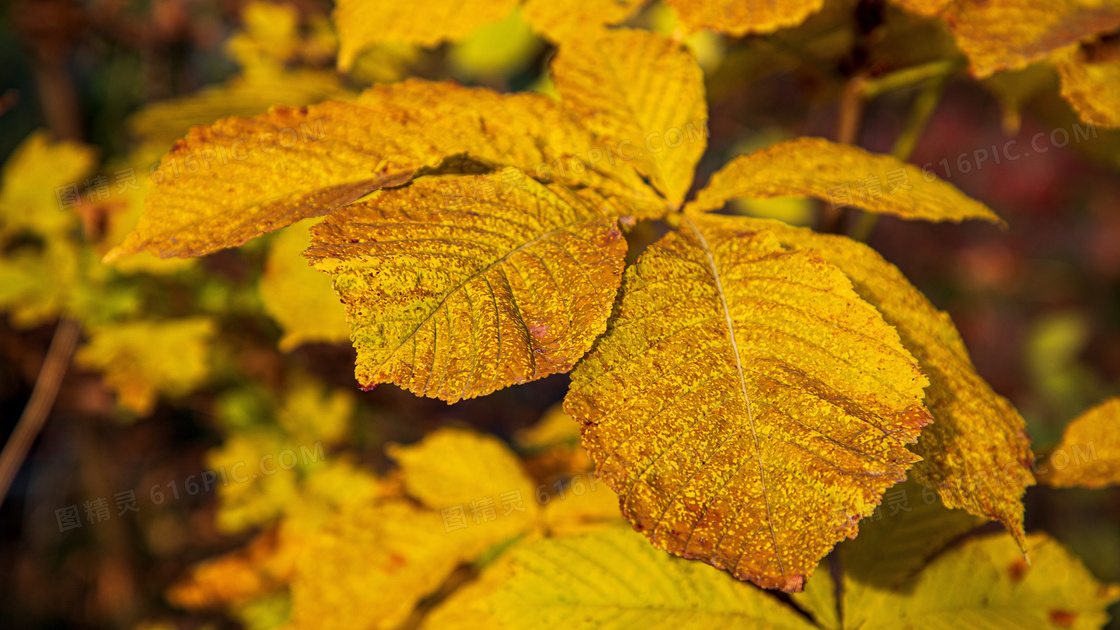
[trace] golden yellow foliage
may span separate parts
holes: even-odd
[[[811,252],[838,266],[851,280],[858,294],[877,308],[887,322],[897,329],[905,347],[916,357],[930,382],[925,402],[935,422],[924,429],[914,451],[924,459],[916,465],[911,479],[936,490],[947,508],[963,508],[973,514],[1001,522],[1021,541],[1023,534],[1023,508],[1021,500],[1026,487],[1034,483],[1028,471],[1032,458],[1024,420],[1009,402],[997,394],[975,371],[961,338],[948,315],[937,310],[903,275],[871,248],[842,236],[824,235],[772,221],[754,220],[753,229],[769,229],[782,244]]]
[[[972,75],[981,79],[1001,70],[1017,70],[1046,57],[1051,53],[1091,36],[1116,30],[1120,25],[1120,4],[1114,0],[958,0],[949,4],[942,17],[946,20],[958,46],[968,56]]]
[[[494,569],[503,580],[487,599],[486,606],[503,627],[527,630],[581,628],[617,629],[644,628],[698,629],[707,628],[770,628],[776,630],[808,629],[814,627],[786,605],[762,591],[708,567],[662,554],[645,543],[640,536],[619,527],[590,534],[538,541],[516,549]]]
[[[825,0],[788,0],[781,2],[770,0],[668,0],[669,4],[677,11],[682,22],[691,30],[710,29],[738,36],[754,33],[769,33],[801,24],[811,15],[821,10]]]
[[[529,500],[533,492],[532,481],[525,476],[518,460],[506,445],[496,438],[464,430],[445,428],[427,436],[420,442],[411,446],[390,445],[385,451],[400,467],[406,492],[428,507],[437,510],[464,504],[487,497],[493,499],[497,506],[501,499],[500,495],[520,496],[527,510],[517,512],[516,520],[535,518],[536,503]]]
[[[688,206],[694,210],[717,210],[730,200],[741,198],[768,199],[789,196],[810,196],[829,201],[837,206],[850,205],[871,212],[895,215],[907,219],[960,222],[966,219],[979,219],[1001,224],[1000,218],[982,204],[969,198],[952,185],[935,178],[931,182],[922,170],[888,155],[875,155],[855,146],[835,143],[820,138],[799,138],[778,143],[767,148],[735,158],[713,176],[708,184]]]
[[[382,43],[407,43],[425,46],[433,46],[447,40],[462,39],[483,25],[505,18],[517,5],[519,0],[426,0],[422,2],[400,3],[377,0],[339,0],[332,17],[339,30],[340,47],[338,65],[341,70],[348,70],[359,52],[371,45]]]
[[[317,268],[330,274],[347,310],[358,354],[356,374],[363,387],[390,381],[415,393],[452,402],[571,369],[605,327],[620,278],[626,247],[617,219],[633,212],[591,195],[577,196],[561,185],[543,185],[515,170],[515,180],[506,183],[497,175],[423,177],[402,188],[385,191],[370,200],[347,206],[313,229],[313,244],[307,254]]]
[[[696,214],[685,218],[685,227],[651,246],[626,273],[618,311],[596,348],[574,371],[565,409],[584,423],[584,441],[605,481],[618,493],[623,513],[658,546],[685,557],[702,559],[762,586],[796,591],[836,541],[855,535],[857,519],[871,513],[886,488],[903,478],[917,458],[905,448],[931,419],[921,404],[926,380],[892,328],[856,294],[840,270],[810,253],[786,251],[766,232],[753,230],[745,219]]]
[[[844,628],[882,630],[911,627],[934,628],[1074,628],[1082,630],[1098,629],[1109,620],[1105,610],[1110,603],[1120,600],[1120,585],[1102,585],[1085,568],[1078,559],[1045,534],[1030,534],[1025,541],[1030,563],[1026,562],[1016,541],[1009,536],[998,534],[972,539],[946,550],[914,577],[897,588],[887,588],[874,574],[858,578],[846,574],[844,593]]]
[[[45,237],[57,237],[77,224],[77,216],[74,210],[64,204],[74,205],[78,200],[68,196],[70,186],[76,194],[83,186],[83,179],[91,173],[96,164],[96,153],[92,148],[75,142],[50,140],[46,131],[37,131],[29,136],[19,145],[6,162],[0,175],[0,241],[19,231],[26,230]]]
[[[1083,121],[1104,127],[1120,127],[1120,42],[1113,41],[1072,48],[1057,55],[1055,62],[1060,75],[1062,96],[1073,106]]]
[[[147,416],[153,411],[159,395],[178,396],[186,394],[203,383],[209,374],[210,339],[215,333],[214,322],[207,318],[190,318],[181,320],[162,322],[143,321],[108,324],[91,330],[89,343],[78,350],[76,360],[80,365],[103,373],[104,382],[117,393],[121,404],[138,415]]]
[[[336,343],[349,340],[350,329],[346,319],[346,313],[332,287],[329,277],[316,271],[300,254],[309,247],[311,240],[309,229],[315,223],[315,219],[308,219],[280,231],[271,242],[260,281],[259,288],[264,309],[279,325],[284,333],[278,347],[285,353],[303,344],[317,342]]]
[[[305,218],[324,215],[377,189],[405,184],[418,170],[435,168],[447,157],[465,153],[493,163],[517,166],[539,179],[553,179],[642,200],[652,214],[658,204],[630,168],[620,162],[587,166],[581,155],[595,147],[593,137],[568,113],[548,97],[529,94],[507,95],[449,84],[411,80],[367,90],[356,103],[331,102],[299,108],[277,107],[256,118],[228,118],[207,127],[195,127],[163,159],[153,177],[158,184],[135,231],[106,257],[108,261],[144,249],[160,256],[198,256],[242,243]]]
[[[1097,488],[1120,484],[1120,398],[1113,398],[1094,407],[1069,423],[1065,429],[1061,442],[1049,451],[1049,462],[1045,473],[1039,472],[1035,477],[1040,483],[1055,487],[1074,487]],[[1061,458],[1056,457],[1061,452]]]
[[[564,42],[551,67],[553,79],[565,106],[577,115],[592,132],[612,145],[620,157],[633,160],[634,168],[651,178],[653,184],[674,205],[681,204],[693,179],[695,165],[707,146],[707,113],[702,72],[691,54],[682,45],[662,36],[645,31],[620,29],[616,30],[595,30]]]
[[[648,1],[646,0],[582,0],[578,2],[558,2],[554,0],[526,0],[523,7],[524,18],[537,31],[554,41],[570,44],[578,44],[578,40],[586,36],[588,32],[604,25],[618,24],[632,15]]]

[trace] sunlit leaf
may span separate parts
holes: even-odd
[[[680,44],[659,35],[644,31],[621,29],[617,30],[596,30],[565,42],[552,65],[552,76],[565,106],[576,114],[588,128],[606,141],[617,155],[599,157],[604,160],[633,160],[634,167],[651,178],[653,184],[675,205],[682,201],[693,179],[694,169],[707,144],[707,113],[702,72],[691,54]]]
[[[557,2],[553,0],[526,0],[523,9],[525,19],[536,30],[552,40],[567,43],[586,36],[589,31],[601,26],[620,23],[636,12],[647,0],[582,0],[578,2]]]
[[[338,64],[340,69],[347,71],[358,53],[370,45],[382,43],[404,43],[433,46],[444,41],[464,38],[481,26],[505,18],[517,5],[519,0],[427,0],[423,2],[399,3],[376,0],[339,0],[332,17],[339,30],[340,47]]]
[[[784,28],[796,26],[823,7],[825,0],[789,0],[782,2],[768,0],[668,0],[669,4],[677,11],[682,22],[692,30],[709,29],[737,36],[753,33],[769,33]]]
[[[1105,610],[1110,603],[1120,599],[1120,585],[1103,586],[1085,568],[1078,559],[1045,534],[1031,534],[1025,540],[1031,563],[1026,562],[1018,545],[1012,537],[1000,534],[970,540],[939,555],[915,577],[897,589],[888,588],[873,575],[858,579],[846,577],[844,628],[870,630],[912,627],[974,630],[993,628],[1054,628],[1098,629],[1109,620]],[[857,603],[848,599],[853,593],[861,599]]]
[[[1083,121],[1104,127],[1120,127],[1120,37],[1110,41],[1071,49],[1057,56],[1056,63],[1060,75],[1062,95],[1076,110]]]
[[[753,230],[745,219],[696,214],[686,218],[685,227],[651,246],[625,275],[621,300],[605,335],[574,371],[565,409],[583,423],[584,442],[598,465],[598,472],[619,495],[622,512],[657,546],[688,558],[698,558],[766,587],[797,591],[835,542],[855,535],[857,519],[871,513],[886,488],[901,480],[917,458],[905,448],[930,419],[922,406],[925,378],[890,326],[856,294],[840,270],[814,255],[784,250],[769,233]]]
[[[428,177],[345,208],[312,229],[313,243],[307,254],[317,268],[330,274],[346,307],[358,353],[356,374],[363,387],[390,382],[416,393],[453,402],[570,369],[605,328],[621,273],[627,244],[618,225],[618,216],[630,213],[627,207],[616,207],[603,199],[578,196],[561,185],[544,186],[518,172],[511,186],[494,175]]]
[[[96,164],[96,153],[92,148],[70,141],[51,141],[45,131],[38,131],[27,137],[9,157],[0,174],[0,239],[22,230],[28,230],[40,236],[53,237],[76,225],[77,216],[73,208],[80,200],[77,196],[84,187],[84,180],[92,171]]]
[[[984,78],[1000,70],[1017,70],[1044,58],[1052,52],[1096,34],[1107,33],[1120,28],[1120,4],[1112,0],[959,0],[949,5],[943,15],[959,47],[969,58],[972,75]]]
[[[982,204],[967,197],[952,185],[937,179],[930,181],[922,170],[888,155],[876,155],[851,145],[834,143],[820,138],[798,138],[735,158],[716,174],[688,207],[697,210],[717,210],[730,200],[739,198],[766,199],[790,196],[813,196],[830,202],[837,206],[854,206],[870,212],[889,214],[908,219],[959,222],[966,219],[978,219],[1000,223],[1000,218]]]
[[[1061,442],[1050,451],[1045,473],[1040,467],[1036,477],[1040,483],[1055,487],[1075,487],[1098,488],[1120,484],[1120,398],[1113,398],[1089,410],[1069,423],[1065,429]]]
[[[331,285],[330,278],[315,270],[301,255],[311,243],[309,229],[315,220],[307,220],[280,231],[272,241],[260,282],[262,303],[267,313],[277,321],[283,331],[279,346],[282,351],[289,351],[302,344],[316,342],[336,343],[348,341],[350,330],[343,308]]]
[[[643,628],[675,629],[727,628],[788,630],[814,627],[791,608],[761,590],[735,580],[707,566],[671,557],[650,547],[641,537],[620,527],[595,533],[558,539],[541,540],[512,551],[509,560],[498,569],[506,573],[501,585],[486,599],[491,612],[505,627],[531,630],[581,628],[616,629]]]
[[[596,187],[612,193],[650,198],[637,176],[620,162],[588,166],[582,154],[595,147],[592,136],[553,100],[533,94],[502,95],[483,89],[463,88],[453,84],[412,81],[369,89],[356,103],[331,102],[295,109],[280,106],[256,118],[227,118],[207,127],[196,127],[165,156],[153,176],[158,186],[148,197],[145,213],[134,232],[107,256],[108,261],[143,249],[161,256],[197,256],[233,246],[305,218],[324,215],[375,190],[404,184],[420,169],[437,166],[447,157],[465,153],[496,164],[517,166],[539,179]]]
[[[900,271],[867,246],[842,236],[824,235],[772,221],[754,220],[754,229],[770,229],[779,241],[789,246],[815,253],[838,267],[851,279],[857,292],[881,312],[885,320],[897,329],[905,347],[915,356],[931,382],[925,400],[935,422],[923,430],[918,444],[912,449],[924,459],[915,466],[911,479],[935,490],[948,508],[962,508],[973,514],[1002,522],[1019,540],[1023,535],[1023,492],[1034,482],[1028,470],[1032,461],[1024,420],[1011,404],[997,393],[977,374],[961,338],[948,315],[936,309],[920,291],[913,287]]]
[[[188,393],[203,383],[209,374],[210,341],[215,332],[214,322],[207,318],[191,318],[167,322],[141,321],[105,325],[92,330],[88,344],[79,349],[76,359],[79,364],[103,373],[106,384],[117,392],[121,404],[138,415],[145,416],[152,412],[160,394],[179,396]]]

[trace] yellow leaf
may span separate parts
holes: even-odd
[[[1083,121],[1105,127],[1120,127],[1120,42],[1110,41],[1088,46],[1075,47],[1057,56],[1056,63],[1060,75],[1062,96],[1074,107]]]
[[[606,484],[594,477],[594,473],[577,474],[570,485],[564,489],[564,494],[557,493],[555,486],[549,485],[545,495],[550,499],[543,510],[542,526],[550,537],[564,537],[615,526],[626,523],[619,515],[618,497]]]
[[[93,148],[71,141],[51,141],[45,131],[37,131],[26,138],[15,150],[4,165],[0,178],[0,239],[18,231],[27,230],[45,237],[59,236],[77,223],[77,215],[68,204],[76,204],[79,200],[71,195],[80,193],[83,187],[83,178],[91,173],[96,164],[96,154]]]
[[[618,226],[618,216],[631,213],[585,191],[582,197],[557,184],[546,186],[520,174],[506,190],[496,175],[422,177],[406,187],[384,191],[372,199],[348,206],[312,229],[313,243],[307,254],[317,268],[330,274],[346,308],[358,354],[356,375],[363,387],[390,382],[418,394],[454,402],[571,369],[604,329],[617,290],[627,244]]]
[[[840,630],[841,625],[836,583],[831,574],[827,559],[819,565],[812,576],[807,580],[804,591],[790,595],[792,601],[804,610],[810,614],[819,627],[825,630]]]
[[[650,247],[626,273],[621,300],[607,332],[574,371],[565,409],[583,423],[584,443],[597,463],[599,475],[618,493],[623,513],[658,546],[678,555],[703,560],[765,587],[797,591],[833,544],[856,533],[855,519],[871,513],[886,488],[903,478],[917,458],[905,448],[930,419],[921,404],[926,380],[892,328],[853,289],[841,271],[813,254],[785,251],[769,233],[752,230],[747,219],[698,214],[685,217],[685,226]]]
[[[536,501],[532,500],[533,485],[523,472],[517,459],[506,445],[494,437],[463,430],[445,428],[426,436],[420,443],[410,446],[389,445],[385,452],[400,465],[407,493],[428,507],[438,510],[466,504],[487,497],[492,498],[496,507],[500,502],[500,494],[511,493],[509,498],[519,495],[525,511],[512,512],[501,518],[532,518],[536,512]]]
[[[845,628],[868,630],[907,628],[949,628],[967,630],[986,628],[1073,628],[1087,630],[1100,628],[1108,621],[1107,606],[1120,598],[1120,585],[1101,585],[1077,559],[1045,534],[1031,534],[1025,541],[1031,564],[1026,563],[1013,537],[999,534],[973,539],[946,551],[916,576],[898,589],[885,588],[873,581],[865,586],[850,578],[845,589]],[[848,596],[854,592],[862,598],[859,602],[848,602]]]
[[[296,109],[279,106],[255,118],[227,118],[207,127],[196,127],[165,156],[153,177],[158,185],[147,199],[145,213],[134,232],[106,257],[108,261],[143,249],[164,257],[201,255],[236,245],[302,219],[326,214],[379,188],[402,185],[419,169],[436,166],[449,156],[466,153],[491,163],[518,166],[541,180],[553,178],[575,185],[600,188],[607,192],[631,191],[626,196],[652,201],[632,170],[618,160],[613,165],[584,163],[582,154],[595,148],[591,135],[549,98],[533,94],[500,95],[484,89],[464,88],[453,84],[412,81],[369,89],[354,103],[329,102]]]
[[[860,524],[859,534],[853,541],[846,541],[837,547],[845,573],[853,579],[874,583],[881,588],[894,588],[910,577],[919,572],[929,559],[938,553],[953,540],[983,524],[985,519],[971,515],[964,511],[945,508],[932,490],[912,481],[908,481],[892,487],[885,493],[883,503],[873,516],[865,518]],[[845,601],[848,606],[858,606],[853,590]]]
[[[1039,470],[1036,479],[1043,484],[1055,487],[1074,487],[1097,488],[1120,484],[1120,398],[1113,398],[1091,409],[1069,423],[1065,429],[1061,442],[1050,451],[1046,471]]]
[[[347,507],[314,537],[301,559],[292,582],[292,629],[344,628],[351,630],[394,628],[406,619],[420,599],[437,589],[458,564],[474,559],[484,548],[470,530],[448,533],[439,514],[402,501],[377,505],[356,505]]]
[[[632,160],[635,168],[651,178],[653,184],[675,205],[681,203],[693,179],[695,166],[705,149],[707,141],[707,113],[702,72],[692,55],[680,44],[654,33],[629,29],[609,30],[599,29],[564,42],[551,67],[553,78],[564,105],[583,121],[589,129],[614,147],[615,159]]]
[[[922,170],[888,155],[875,155],[855,146],[835,143],[819,138],[800,138],[778,143],[762,150],[735,158],[717,173],[689,206],[693,210],[717,210],[730,200],[739,198],[766,199],[788,196],[811,196],[829,201],[836,206],[851,205],[870,212],[891,214],[907,219],[959,222],[966,219],[980,219],[1002,224],[998,216],[982,204],[967,197],[952,185],[937,179],[927,181]]]
[[[277,415],[276,421],[297,444],[304,445],[322,440],[328,445],[335,445],[345,441],[356,404],[353,394],[347,389],[328,389],[319,382],[308,377],[297,377],[286,385],[283,404]]]
[[[401,3],[378,0],[339,0],[332,16],[339,32],[340,46],[338,65],[340,70],[348,70],[357,54],[370,45],[384,43],[407,43],[425,46],[433,46],[444,41],[464,38],[483,25],[500,20],[508,15],[518,4],[518,0],[426,0],[422,2]]]
[[[280,231],[271,242],[259,286],[264,309],[280,325],[283,334],[278,347],[286,353],[303,344],[316,342],[335,343],[349,340],[350,329],[346,319],[346,313],[332,287],[330,278],[312,268],[300,255],[311,243],[309,229],[315,220],[309,219]]]
[[[23,329],[39,326],[52,320],[63,314],[73,314],[75,292],[83,288],[83,277],[80,271],[83,251],[78,248],[73,240],[60,237],[48,240],[39,252],[31,247],[19,248],[0,257],[0,306],[6,313],[13,326]]]
[[[943,15],[959,47],[969,57],[971,74],[981,79],[1001,70],[1017,70],[1044,58],[1052,52],[1093,35],[1113,31],[1120,27],[1120,4],[1114,0],[959,0],[950,4]]]
[[[692,30],[709,29],[737,36],[753,33],[770,33],[780,29],[799,25],[811,15],[821,10],[825,0],[788,0],[781,2],[769,0],[668,0],[669,4],[677,11],[682,22]]]
[[[617,24],[625,20],[637,11],[648,0],[582,0],[578,2],[558,2],[554,0],[526,0],[523,8],[524,18],[536,30],[553,41],[568,43],[586,35],[589,31],[601,26]]]
[[[531,630],[582,628],[611,629],[656,628],[692,629],[723,628],[790,630],[814,627],[787,605],[751,585],[741,583],[706,566],[680,560],[654,550],[637,535],[620,527],[590,534],[559,539],[542,539],[512,550],[509,560],[496,568],[503,574],[500,585],[486,597],[486,606],[504,627]]]
[[[210,340],[215,331],[213,322],[205,318],[189,318],[181,320],[161,322],[140,321],[106,325],[92,330],[89,342],[77,352],[76,359],[79,364],[103,373],[106,384],[117,392],[121,404],[140,416],[146,416],[153,411],[159,395],[181,396],[201,385],[209,373],[209,352]]]
[[[914,355],[930,380],[926,402],[935,422],[924,430],[914,451],[924,459],[913,468],[912,479],[937,491],[945,507],[962,508],[975,515],[1002,522],[1021,541],[1023,534],[1023,496],[1026,487],[1034,483],[1029,473],[1032,457],[1023,419],[1008,401],[1000,396],[976,373],[963,342],[948,315],[936,309],[899,271],[870,248],[845,237],[819,234],[773,221],[753,220],[753,229],[770,229],[781,243],[811,252],[839,267],[851,279],[857,293],[880,311],[886,321],[897,329],[905,347]]]

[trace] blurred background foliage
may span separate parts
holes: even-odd
[[[235,619],[192,603],[190,593],[167,594],[197,561],[246,546],[254,537],[381,491],[386,442],[412,443],[437,427],[457,423],[508,438],[536,422],[564,394],[566,377],[558,376],[451,406],[385,387],[362,393],[354,384],[348,330],[326,277],[292,261],[308,240],[305,223],[204,259],[159,261],[141,254],[108,269],[98,259],[136,223],[155,162],[190,126],[229,116],[356,96],[366,86],[413,76],[549,94],[548,62],[556,48],[530,30],[517,11],[461,41],[430,48],[379,45],[361,54],[345,74],[334,69],[338,45],[327,3],[310,0],[275,3],[234,0],[12,0],[0,15],[0,312],[0,423],[9,435],[28,400],[57,328],[76,321],[83,333],[52,413],[0,509],[0,626],[26,628],[126,628],[155,619],[168,628],[273,627],[288,614],[283,591],[258,600]],[[912,138],[910,161],[932,170],[1000,213],[1011,226],[1007,232],[986,224],[935,225],[882,218],[868,240],[957,322],[979,372],[1026,417],[1037,447],[1055,443],[1066,421],[1120,389],[1120,135],[1099,128],[1075,142],[1074,129],[1086,129],[1058,93],[1056,72],[1047,64],[973,81],[943,26],[878,2],[835,1],[797,28],[741,39],[701,33],[685,39],[706,71],[711,136],[696,187],[731,157],[797,135],[837,137],[838,104],[852,76],[893,77],[866,104],[856,141],[869,150],[889,153],[918,111],[930,116]],[[1047,529],[1079,556],[1100,580],[1120,582],[1120,488],[1091,492],[1032,488],[1027,493],[1027,529]],[[186,479],[319,441],[325,450],[323,465],[296,467],[275,476],[187,493]],[[742,212],[813,225],[823,209],[817,201],[782,199],[742,205]],[[672,11],[654,2],[629,21],[667,34],[678,31]],[[62,532],[56,510],[76,505],[83,526]],[[111,516],[91,524],[85,505],[106,497]],[[133,490],[139,510],[119,515],[112,497]],[[997,163],[994,155],[1012,139],[1022,156]],[[555,474],[546,460],[536,460],[538,480]],[[1024,153],[1041,132],[1046,152]],[[1069,132],[1069,143],[1051,141],[1057,128]],[[915,77],[894,73],[920,67]]]

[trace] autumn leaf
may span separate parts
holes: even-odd
[[[278,348],[286,352],[306,343],[320,342],[333,343],[348,341],[350,329],[345,316],[345,311],[333,289],[329,278],[315,270],[300,254],[312,243],[309,230],[315,219],[309,219],[280,231],[270,244],[259,286],[263,308],[280,326],[283,332]]]
[[[1058,69],[1061,81],[1061,94],[1073,107],[1084,122],[1106,127],[1120,127],[1120,39],[1114,38],[1110,40],[1074,48],[1056,55],[1055,63]]]
[[[945,508],[933,490],[912,481],[906,481],[886,490],[883,503],[873,516],[865,518],[860,524],[859,534],[854,540],[842,542],[837,548],[845,574],[855,579],[874,582],[880,587],[895,588],[920,571],[928,561],[956,539],[984,524],[986,520],[963,511]],[[846,600],[846,605],[854,608],[860,605],[852,592]]]
[[[1120,600],[1120,585],[1102,585],[1085,568],[1080,561],[1046,534],[1030,534],[1025,541],[1031,564],[1025,561],[1019,546],[1012,537],[1000,534],[974,538],[943,552],[916,576],[897,589],[884,588],[872,575],[864,580],[845,579],[844,628],[872,630],[911,627],[979,629],[997,627],[1098,629],[1108,621],[1106,609],[1110,603]]]
[[[668,0],[669,5],[677,11],[682,21],[690,30],[709,29],[737,36],[741,36],[751,33],[770,33],[780,29],[797,26],[811,15],[821,10],[825,0],[789,0],[781,3],[768,0]]]
[[[552,75],[564,105],[585,123],[588,129],[608,142],[623,159],[634,159],[635,168],[651,178],[653,184],[674,205],[680,204],[691,185],[695,166],[707,144],[707,113],[702,72],[691,54],[680,44],[656,34],[637,30],[620,29],[594,31],[564,42],[552,65]]]
[[[444,41],[464,38],[481,26],[505,18],[517,5],[519,0],[426,0],[422,2],[402,3],[385,2],[377,0],[339,0],[333,14],[333,21],[338,26],[340,45],[338,68],[343,71],[348,70],[359,52],[371,45],[381,43],[407,43],[425,46],[433,46]]]
[[[896,328],[904,346],[913,353],[930,382],[925,402],[935,422],[924,429],[914,451],[924,459],[916,465],[911,479],[936,490],[947,508],[962,508],[975,515],[1002,522],[1021,541],[1023,534],[1023,492],[1033,481],[1028,471],[1032,458],[1024,420],[1007,400],[998,395],[977,373],[950,316],[936,309],[897,269],[869,247],[845,237],[821,234],[772,221],[746,219],[749,229],[770,230],[782,244],[813,253],[836,265],[850,278],[857,293],[879,310],[885,320]]]
[[[921,404],[926,381],[890,326],[856,294],[840,270],[814,255],[784,250],[770,235],[734,218],[697,214],[685,217],[685,226],[650,247],[626,273],[621,300],[605,335],[573,373],[565,409],[583,423],[584,442],[598,465],[598,473],[619,494],[621,511],[657,546],[684,557],[701,559],[765,587],[796,591],[835,542],[855,535],[857,518],[871,513],[886,488],[901,479],[918,458],[904,448],[930,420]]]
[[[317,533],[292,581],[292,619],[294,628],[344,627],[349,628],[394,628],[407,617],[419,600],[437,589],[458,565],[473,561],[492,547],[530,531],[538,514],[530,480],[525,476],[512,452],[495,438],[461,430],[442,429],[414,445],[392,447],[387,452],[399,462],[405,490],[412,500],[390,499],[371,504],[347,506]],[[462,523],[454,521],[456,508]]]
[[[76,361],[83,366],[102,372],[105,383],[117,393],[121,404],[140,416],[147,416],[153,411],[159,395],[181,396],[202,384],[209,374],[210,340],[215,333],[214,322],[207,318],[188,318],[180,320],[163,322],[141,321],[109,324],[92,329],[88,344],[78,350]]]
[[[495,570],[503,579],[485,603],[502,627],[530,630],[581,628],[618,629],[639,628],[736,628],[807,629],[813,627],[789,607],[765,593],[706,566],[677,559],[652,549],[641,537],[620,527],[580,536],[542,540],[512,551],[508,560]]]
[[[1120,27],[1120,5],[1112,0],[961,0],[949,4],[942,16],[947,22],[958,46],[969,57],[971,74],[980,79],[1002,70],[1017,70],[1046,57],[1053,52],[1093,35],[1111,32]]]
[[[51,141],[45,131],[38,131],[28,136],[11,154],[0,173],[0,242],[23,229],[45,237],[58,237],[77,224],[77,215],[71,207],[81,201],[74,196],[80,192],[84,178],[90,174],[96,165],[96,153],[91,147],[68,141]]]
[[[1068,424],[1058,445],[1049,450],[1048,464],[1044,474],[1040,468],[1035,478],[1042,484],[1054,487],[1074,487],[1099,488],[1120,484],[1120,398],[1113,398],[1089,410]]]
[[[368,90],[354,103],[331,102],[299,108],[277,107],[255,118],[227,118],[207,127],[196,127],[165,156],[153,177],[158,185],[148,198],[145,213],[134,232],[105,258],[109,261],[144,249],[162,257],[202,255],[233,246],[306,218],[322,216],[379,188],[403,185],[418,172],[434,168],[449,157],[467,153],[490,163],[520,167],[539,179],[595,188],[656,204],[635,173],[620,162],[588,166],[581,156],[596,145],[591,135],[553,100],[535,94],[501,95],[482,89],[463,88],[452,84],[412,80]]]
[[[837,598],[839,594],[836,583],[832,575],[827,557],[808,580],[803,591],[799,593],[791,593],[790,597],[794,604],[809,614],[819,627],[824,630],[841,630],[840,610]]]
[[[535,515],[536,502],[530,500],[534,485],[525,475],[517,459],[507,446],[496,438],[464,430],[445,428],[427,436],[420,442],[411,446],[389,445],[385,451],[400,467],[406,492],[428,507],[437,510],[465,504],[487,497],[496,501],[505,493],[518,494],[526,505],[525,512],[517,512],[516,520],[522,523],[525,518],[532,519]]]
[[[536,30],[552,40],[565,43],[574,42],[586,37],[587,33],[601,26],[617,24],[627,19],[645,4],[648,0],[582,0],[578,2],[558,2],[551,0],[526,0],[522,9],[525,20]]]
[[[407,617],[421,598],[436,589],[455,567],[480,552],[475,545],[464,545],[463,538],[448,534],[438,512],[432,512],[403,501],[382,504],[349,506],[312,538],[292,579],[292,629],[333,627],[354,629],[393,628]],[[471,535],[473,530],[454,533]]]
[[[851,205],[870,212],[895,215],[907,219],[959,222],[966,219],[980,219],[1000,224],[1002,220],[982,204],[970,199],[953,186],[936,178],[930,181],[922,170],[888,155],[876,155],[851,145],[834,143],[820,138],[799,138],[778,143],[767,148],[735,158],[714,175],[708,184],[687,207],[693,210],[718,210],[733,198],[768,199],[789,196],[811,196],[840,205]]]
[[[515,171],[515,184],[504,190],[494,175],[427,177],[339,211],[313,229],[313,244],[306,254],[319,270],[329,273],[346,308],[358,354],[356,372],[359,383],[367,387],[390,381],[414,393],[453,402],[570,369],[605,328],[621,273],[627,245],[617,221],[632,211],[599,198],[580,196],[560,185],[543,185]]]

